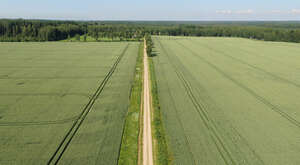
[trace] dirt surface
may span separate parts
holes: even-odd
[[[150,94],[149,77],[148,58],[146,50],[146,44],[143,45],[145,45],[144,50],[144,57],[143,61],[144,65],[144,76],[143,87],[144,91],[143,104],[144,116],[143,121],[143,165],[153,165],[153,161],[152,142],[151,124],[151,120],[150,101]]]

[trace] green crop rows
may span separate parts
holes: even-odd
[[[152,96],[154,114],[153,123],[155,144],[154,149],[157,164],[195,165],[201,164],[236,165],[244,164],[253,165],[296,165],[300,164],[300,61],[300,44],[273,42],[267,42],[236,38],[190,37],[161,37],[153,36],[154,46],[150,61]],[[136,42],[55,42],[29,43],[0,43],[0,164],[101,164],[105,165],[116,164],[138,164],[139,119],[142,85],[142,62],[143,44]]]
[[[133,82],[136,59],[138,53],[139,43],[135,42],[93,43],[74,43],[52,42],[50,43],[0,43],[0,156],[0,164],[100,164],[106,165],[117,163],[124,124],[129,102],[130,90]]]
[[[199,164],[237,165],[244,164],[254,165],[266,164],[279,165],[288,164],[293,165],[300,164],[300,83],[300,44],[267,42],[244,39],[231,38],[161,37],[153,37],[154,45],[154,62],[158,88],[159,99],[163,116],[162,116],[174,164],[186,165]]]

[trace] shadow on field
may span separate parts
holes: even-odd
[[[157,51],[152,51],[150,55],[148,56],[151,57],[155,57],[159,55],[159,52]],[[153,48],[155,48],[154,46]]]

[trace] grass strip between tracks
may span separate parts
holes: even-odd
[[[154,158],[154,164],[157,165],[167,165],[171,164],[171,155],[169,151],[170,151],[167,143],[166,135],[162,120],[162,115],[159,102],[157,85],[156,81],[154,64],[152,58],[156,58],[152,56],[148,58],[149,62],[151,89],[151,98],[152,106],[151,104],[152,118],[152,134],[153,138]]]
[[[118,163],[120,165],[137,165],[139,161],[138,158],[139,153],[137,152],[141,151],[139,142],[140,134],[141,134],[140,129],[140,116],[143,114],[140,114],[141,110],[142,99],[143,81],[143,43],[141,42],[139,49],[134,76],[135,76],[133,84],[131,89],[130,102],[127,115],[126,117],[126,121],[123,134],[122,141]]]

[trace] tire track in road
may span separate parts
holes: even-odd
[[[67,149],[73,138],[82,124],[84,120],[90,111],[94,104],[97,99],[102,92],[105,86],[117,67],[122,58],[127,50],[129,46],[129,44],[127,44],[124,49],[115,62],[108,73],[102,81],[95,92],[93,96],[89,101],[69,130],[60,143],[56,150],[52,155],[50,159],[48,160],[47,165],[50,165],[54,164],[54,165],[58,164],[58,163],[62,157],[66,149]]]
[[[150,99],[151,95],[150,93],[149,72],[148,57],[146,49],[146,39],[144,42],[144,57],[143,61],[144,67],[144,72],[143,91],[144,96],[143,99],[143,146],[143,165],[153,165],[153,157],[152,138],[152,129],[151,122],[152,124],[151,115],[151,109],[150,107],[151,103]]]
[[[204,58],[200,56],[195,52],[191,49],[187,47],[181,43],[174,41],[179,45],[180,45],[184,48],[190,52],[195,56],[200,59],[208,65],[215,70],[224,77],[226,78],[247,92],[259,101],[267,106],[273,111],[277,113],[281,116],[286,119],[292,124],[300,128],[300,122],[295,119],[280,109],[280,108],[273,104],[263,97],[259,95],[255,92],[237,80],[233,78],[229,75],[223,71],[215,65],[210,62]]]
[[[199,103],[194,95],[190,85],[186,79],[185,79],[183,74],[180,71],[175,64],[170,61],[172,61],[164,47],[158,39],[158,42],[160,46],[168,58],[182,84],[186,90],[187,93],[199,116],[203,122],[208,131],[211,138],[215,145],[217,150],[222,158],[225,164],[230,165],[236,165],[236,163],[226,146],[216,129],[216,127],[212,120],[209,117],[203,105]]]

